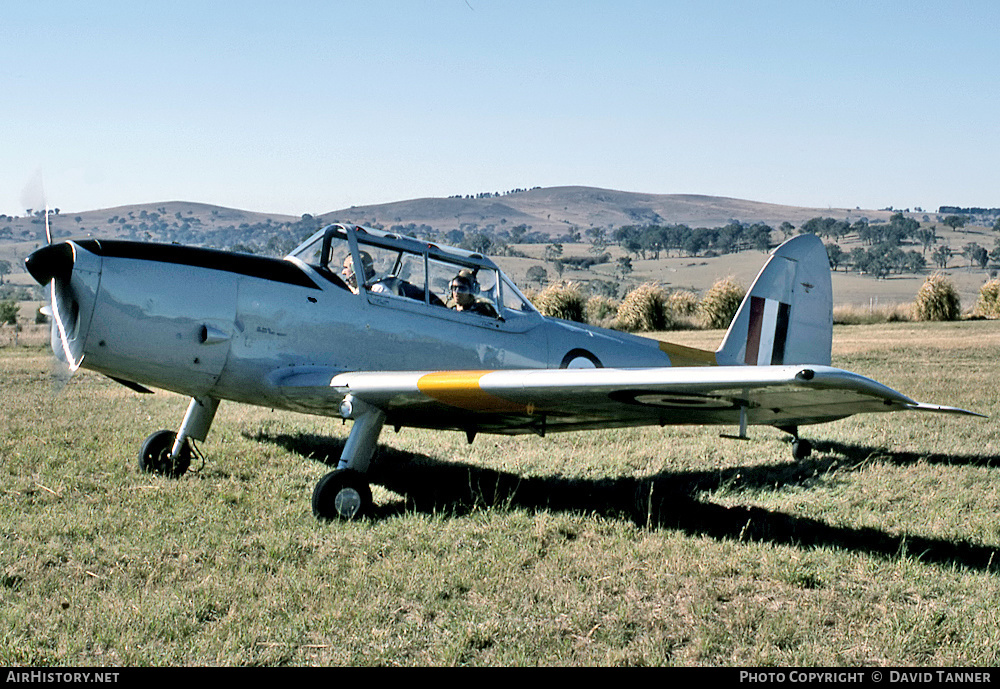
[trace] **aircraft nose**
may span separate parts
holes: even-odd
[[[71,276],[74,262],[74,253],[72,247],[66,242],[48,245],[30,254],[25,260],[26,269],[33,278],[41,285],[48,285],[54,278],[63,282],[67,282]]]
[[[93,251],[95,247],[70,241],[46,246],[30,254],[25,260],[26,269],[38,283],[49,287],[49,314],[52,320],[51,337],[52,348],[57,358],[67,364],[71,372],[79,367],[86,352],[87,334],[97,303],[102,267],[102,257]]]

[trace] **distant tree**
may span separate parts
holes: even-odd
[[[838,244],[833,243],[826,245],[827,254],[830,264],[835,271],[840,264],[845,259],[847,255]]]
[[[690,256],[695,256],[697,255],[706,248],[706,239],[703,232],[692,232],[685,240],[683,244],[684,251]]]
[[[989,260],[989,255],[986,249],[974,242],[964,245],[962,255],[968,260],[971,268],[977,265],[984,269]]]
[[[749,239],[752,247],[756,250],[766,253],[770,251],[770,243],[772,228],[765,224],[758,223],[752,226],[749,230]]]
[[[932,254],[932,258],[936,266],[942,269],[945,269],[953,253],[950,247],[951,246],[943,245],[937,248]]]
[[[591,227],[586,230],[585,233],[591,241],[591,248],[588,250],[595,255],[601,254],[607,246],[606,230],[602,227]]]
[[[864,272],[867,259],[867,251],[860,247],[853,247],[848,255],[848,261],[854,268],[860,272]]]
[[[929,249],[930,245],[937,243],[936,229],[933,227],[919,230],[916,234],[916,237],[923,247],[924,254],[926,254]]]
[[[851,225],[850,231],[855,233],[862,241],[866,241],[867,232],[870,226],[867,218],[860,218]]]
[[[511,243],[521,243],[528,230],[528,226],[524,224],[520,224],[510,229]]]
[[[493,242],[488,235],[481,232],[467,232],[460,246],[462,248],[483,254],[494,253],[491,251]]]
[[[920,273],[924,271],[926,267],[926,260],[922,253],[915,251],[908,251],[901,258],[899,266],[900,272]]]
[[[548,275],[546,270],[543,266],[535,265],[528,268],[526,276],[529,281],[537,282],[540,287],[548,281]]]
[[[9,261],[0,259],[0,285],[4,284],[4,277],[10,273],[11,269],[11,264]]]
[[[1000,238],[998,238],[998,242],[994,248],[989,254],[989,259],[993,261],[996,264],[1000,264]]]
[[[18,303],[12,299],[0,301],[0,324],[5,324],[16,325],[20,309]]]
[[[962,216],[954,215],[949,215],[943,219],[942,223],[956,230],[965,227],[965,220]]]
[[[795,226],[788,221],[784,221],[779,227],[779,229],[782,233],[785,239],[789,238],[795,230]]]
[[[622,256],[617,259],[617,271],[620,277],[623,279],[628,275],[633,272],[633,267],[631,258],[627,256]]]

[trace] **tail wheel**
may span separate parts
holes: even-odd
[[[312,508],[314,516],[320,519],[349,521],[362,518],[370,514],[372,506],[372,497],[370,487],[360,472],[349,469],[339,469],[327,474],[318,481],[314,490],[312,500]]]
[[[191,457],[191,449],[189,444],[185,442],[178,457],[171,457],[170,453],[176,438],[176,433],[169,430],[161,430],[152,434],[144,441],[139,456],[139,467],[141,471],[166,476],[172,478],[179,478],[189,469]]]
[[[809,440],[795,438],[792,443],[792,451],[794,459],[801,460],[808,458],[812,452],[812,445]]]

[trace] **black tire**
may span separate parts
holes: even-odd
[[[372,497],[370,487],[360,472],[349,469],[338,469],[323,476],[317,483],[312,496],[312,512],[317,519],[349,521],[360,519],[369,515],[372,507]]]
[[[798,439],[792,441],[792,451],[794,459],[801,460],[808,458],[812,452],[812,445],[808,440],[802,439]]]
[[[171,459],[169,455],[176,438],[176,433],[169,430],[161,430],[152,434],[144,441],[139,456],[139,467],[141,471],[166,476],[170,478],[178,478],[184,475],[190,466],[191,452],[189,444],[185,442],[179,456]]]

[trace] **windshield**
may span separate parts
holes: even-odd
[[[314,235],[289,255],[311,266],[336,285],[356,293],[363,291],[373,295],[399,297],[432,305],[498,318],[505,313],[513,315],[537,312],[511,281],[488,259],[479,254],[359,227],[350,230],[342,226],[333,225]],[[356,239],[357,255],[352,251],[351,236]],[[355,270],[355,259],[361,262],[361,271]]]

